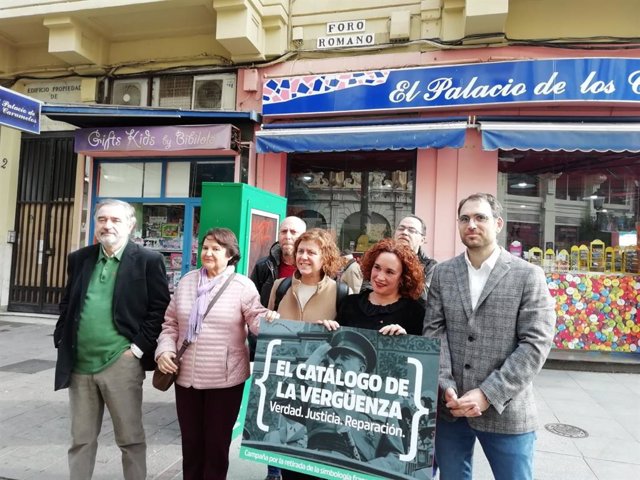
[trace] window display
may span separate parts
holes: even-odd
[[[198,241],[200,210],[200,196],[203,181],[233,182],[235,160],[225,157],[213,158],[171,158],[100,160],[97,165],[97,202],[102,198],[120,198],[132,204],[136,210],[137,226],[131,240],[158,251],[164,255],[170,292],[174,289],[183,274],[198,267]]]
[[[289,155],[290,169],[288,188],[288,215],[296,215],[304,219],[308,228],[318,227],[328,229],[335,233],[339,249],[349,248],[357,253],[362,253],[379,240],[392,235],[395,225],[405,216],[414,212],[415,151],[381,151],[369,152],[359,151],[355,152],[305,154]]]
[[[165,259],[165,264],[170,291],[173,291],[182,275],[183,251],[183,230],[184,206],[174,205],[153,205],[135,204],[136,211],[141,208],[142,225],[140,240],[144,246],[162,253]]]
[[[636,165],[636,157],[627,153],[529,152],[502,152],[499,156],[499,174],[498,197],[504,207],[505,226],[502,241],[511,253],[541,266],[546,271],[549,288],[556,300],[557,322],[555,344],[557,348],[609,351],[640,352],[640,321],[638,315],[640,304],[640,283],[637,235],[640,224],[638,216],[640,203],[640,165]]]

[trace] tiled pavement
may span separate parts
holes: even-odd
[[[535,382],[535,389],[543,427],[538,432],[535,478],[541,480],[636,480],[640,477],[640,374],[626,373],[601,373],[544,369]],[[66,391],[53,392],[53,369],[55,354],[51,337],[54,321],[52,317],[22,317],[4,314],[0,316],[0,479],[33,480],[55,480],[68,478],[66,451],[68,446],[68,399]],[[144,419],[148,442],[148,466],[150,479],[166,480],[182,478],[179,428],[176,420],[172,393],[155,391],[148,380],[145,384]],[[94,480],[112,480],[121,478],[120,455],[114,443],[110,420],[106,417],[103,425]],[[265,466],[237,459],[239,444],[235,441],[231,454],[231,465],[228,478],[232,480],[263,480],[266,471]],[[579,427],[589,435],[581,439],[560,436],[545,429],[543,425],[559,423]],[[475,479],[482,480],[493,478],[480,448],[476,452]]]

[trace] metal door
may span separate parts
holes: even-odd
[[[8,310],[37,313],[57,313],[66,280],[66,257],[69,252],[71,240],[77,157],[73,150],[73,137],[47,134],[36,138],[22,135],[18,193],[15,226],[17,239],[13,251]]]

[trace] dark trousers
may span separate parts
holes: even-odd
[[[199,390],[192,388],[184,388],[176,384],[176,402],[177,412],[182,438],[183,480],[225,480],[229,464],[228,457],[232,431],[239,411],[244,387],[244,383],[228,388]]]

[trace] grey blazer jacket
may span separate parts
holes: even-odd
[[[439,383],[442,392],[452,386],[460,396],[475,388],[481,388],[491,405],[480,417],[468,419],[470,425],[477,430],[498,433],[522,433],[536,430],[538,421],[532,386],[532,381],[541,369],[549,353],[553,341],[555,322],[555,304],[549,292],[543,270],[501,249],[501,253],[480,296],[476,307],[472,311],[467,266],[463,254],[436,266],[427,300],[423,335],[441,339],[441,359]],[[439,413],[441,419],[455,421],[441,401]]]

